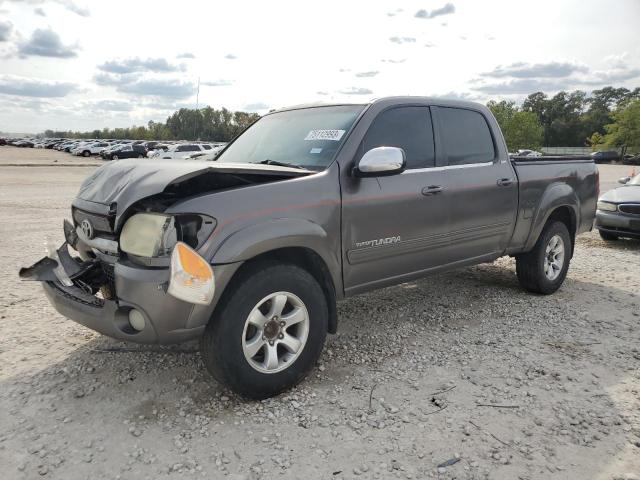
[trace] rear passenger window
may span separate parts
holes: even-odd
[[[487,123],[483,115],[474,111],[456,108],[446,108],[440,107],[438,111],[441,129],[441,137],[443,148],[448,160],[448,165],[459,165],[492,162],[495,156],[493,140]]]
[[[435,166],[434,140],[430,114],[428,107],[399,107],[384,111],[378,115],[368,130],[363,141],[362,154],[373,148],[383,146],[390,146],[402,148],[406,154],[407,168],[411,169],[431,167]]]

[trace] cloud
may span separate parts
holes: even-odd
[[[187,68],[183,65],[170,64],[165,58],[150,58],[142,59],[138,57],[128,58],[129,59],[107,61],[97,68],[105,72],[119,74],[127,74],[137,72],[157,72],[161,73],[183,71]]]
[[[459,100],[472,101],[477,99],[477,95],[467,92],[450,91],[446,93],[436,95],[437,98],[449,99],[454,100]]]
[[[390,41],[398,44],[409,43],[415,43],[416,39],[413,37],[401,37],[396,36],[388,38]]]
[[[194,59],[196,58],[194,54],[189,52],[186,52],[179,54],[175,57],[178,59]]]
[[[583,65],[569,62],[552,62],[533,64],[517,62],[507,66],[498,66],[491,71],[482,73],[479,78],[472,81],[475,85],[473,90],[490,94],[500,94],[505,95],[530,93],[536,91],[557,91],[588,86],[603,86],[626,81],[640,77],[640,68],[630,67],[625,53],[618,55],[606,57],[605,61],[610,64],[610,68],[601,70],[592,70]]]
[[[427,43],[424,46],[428,48],[432,48],[436,46],[434,43],[429,43],[431,42]]]
[[[347,95],[370,95],[374,93],[369,89],[360,87],[350,87],[350,88],[343,90],[339,91],[339,93]]]
[[[12,1],[16,3],[21,3],[34,6],[42,5],[48,3],[56,3],[60,5],[66,9],[80,16],[85,17],[90,16],[90,12],[88,8],[79,6],[78,4],[71,0],[5,0],[8,1]],[[0,5],[4,1],[0,0]]]
[[[518,78],[560,78],[567,77],[576,73],[587,73],[589,69],[585,66],[568,62],[552,62],[532,64],[523,62],[517,62],[507,66],[498,66],[491,71],[480,74],[484,77],[503,78],[509,77]]]
[[[76,50],[80,47],[76,45],[64,45],[61,40],[58,34],[52,30],[35,29],[28,41],[19,44],[18,51],[20,57],[35,56],[59,58],[71,58],[77,56]]]
[[[14,75],[0,75],[0,94],[16,96],[46,98],[59,97],[63,97],[78,90],[78,86],[74,83],[50,81],[33,78],[22,77]]]
[[[236,55],[232,54],[228,54],[223,58],[230,60],[234,60],[238,58]]]
[[[10,37],[13,29],[13,26],[11,22],[7,21],[0,21],[0,42],[4,42],[9,40]]]
[[[130,74],[118,74],[102,73],[102,72],[96,74],[93,78],[95,83],[101,86],[119,86],[135,82],[139,78],[138,74],[134,73]]]
[[[220,80],[208,81],[203,81],[202,80],[201,85],[205,86],[214,87],[226,86],[230,86],[234,84],[234,81],[230,80],[218,79]]]
[[[42,8],[39,7],[34,9],[34,14],[44,17],[46,17],[46,13],[45,12]]]
[[[316,94],[319,95],[324,96],[329,95],[329,93],[325,91],[317,91]]]
[[[511,80],[505,82],[501,82],[482,84],[472,87],[475,90],[488,94],[506,95],[513,94],[526,94],[538,91],[556,91],[569,88],[571,84],[564,79],[534,79],[536,78],[527,79],[520,78]]]
[[[405,62],[407,60],[405,59],[383,59],[382,62],[385,63],[400,64]]]
[[[149,96],[176,99],[186,99],[196,94],[196,86],[190,82],[183,82],[177,79],[165,78],[161,79],[153,78],[140,79],[130,83],[125,83],[118,86],[117,90],[123,93],[145,96]]]
[[[94,110],[109,111],[124,112],[133,111],[133,105],[127,101],[119,100],[98,100],[100,101],[89,102],[88,107]]]
[[[254,102],[256,103],[251,103],[244,106],[244,111],[254,112],[258,111],[267,110],[271,107],[270,106],[262,102]]]
[[[415,15],[416,18],[425,19],[430,19],[435,18],[439,16],[447,15],[455,13],[455,6],[451,3],[446,3],[443,7],[429,11],[422,9],[417,11]]]
[[[114,87],[119,92],[134,95],[171,99],[183,99],[191,97],[196,94],[196,85],[192,82],[186,82],[179,79],[165,76],[161,78],[146,75],[140,72],[133,72],[124,74],[99,72],[92,78],[97,85],[103,86]]]
[[[355,74],[356,77],[363,78],[369,78],[374,77],[379,74],[379,71],[366,71],[364,72],[360,72]]]
[[[86,17],[90,16],[90,10],[85,7],[81,7],[74,2],[70,0],[58,0],[56,1],[70,11],[80,16]]]

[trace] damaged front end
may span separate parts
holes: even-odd
[[[113,162],[102,167],[86,179],[72,205],[72,221],[64,221],[65,242],[58,248],[48,245],[48,256],[19,272],[22,279],[42,282],[46,294],[55,308],[66,317],[110,337],[142,343],[175,343],[196,338],[202,334],[215,305],[217,287],[223,287],[238,267],[237,262],[215,266],[215,278],[211,259],[202,256],[217,225],[217,219],[202,214],[177,212],[175,207],[181,200],[218,191],[283,180],[313,173],[269,166],[221,165],[203,166],[202,162],[183,162],[178,163],[166,162],[160,166],[149,162],[138,163]]]

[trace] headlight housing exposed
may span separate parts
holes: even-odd
[[[120,248],[124,252],[140,259],[168,258],[176,243],[180,241],[194,249],[198,249],[211,234],[216,225],[215,220],[207,216],[191,214],[168,215],[153,213],[138,213],[129,218],[126,222],[120,234]]]
[[[597,204],[597,209],[603,211],[617,211],[617,206],[616,204],[604,201],[598,201]]]

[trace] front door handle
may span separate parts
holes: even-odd
[[[427,186],[422,189],[422,195],[427,196],[431,196],[442,192],[443,191],[443,187],[439,185],[430,185],[432,186]]]
[[[513,184],[514,182],[514,180],[510,178],[503,178],[498,180],[497,181],[497,185],[500,186],[509,186]]]

